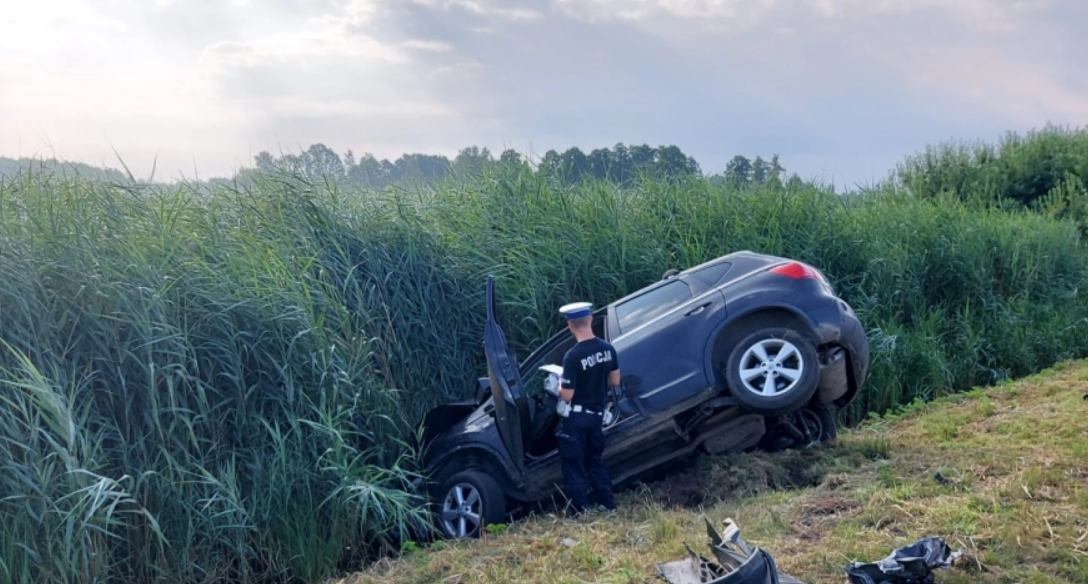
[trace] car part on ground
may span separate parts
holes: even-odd
[[[935,580],[933,570],[939,568],[949,568],[957,558],[962,555],[962,551],[952,552],[950,548],[942,539],[935,537],[925,537],[909,545],[899,548],[880,561],[867,563],[853,562],[845,567],[845,571],[851,584],[934,584]]]
[[[805,584],[790,576],[778,573],[773,557],[763,549],[750,547],[740,536],[740,529],[730,517],[724,521],[725,530],[721,536],[715,531],[708,519],[704,516],[710,541],[709,546],[716,560],[709,559],[695,552],[685,544],[690,556],[685,559],[656,565],[658,578],[670,584]]]

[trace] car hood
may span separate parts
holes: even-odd
[[[435,433],[425,446],[424,463],[429,467],[435,461],[466,442],[487,442],[493,445],[498,437],[494,418],[491,414],[493,406],[490,398],[450,424],[444,429]],[[447,406],[440,406],[428,413],[428,418],[437,413]]]

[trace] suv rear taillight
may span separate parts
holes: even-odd
[[[815,269],[805,264],[798,262],[793,262],[784,264],[771,269],[770,272],[795,279],[810,278],[814,278],[821,279]]]
[[[830,283],[822,273],[809,265],[799,262],[789,262],[768,270],[773,273],[795,279],[804,279],[808,278],[817,279],[829,292],[834,293]]]

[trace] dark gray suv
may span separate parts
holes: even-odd
[[[795,447],[835,437],[835,422],[830,408],[847,406],[864,384],[869,363],[869,344],[859,319],[816,268],[788,259],[741,250],[683,271],[671,270],[659,281],[594,311],[594,334],[611,342],[618,351],[623,392],[612,396],[605,417],[606,461],[616,488],[697,451],[711,453],[741,452],[758,447]],[[473,537],[486,524],[504,521],[513,508],[542,501],[560,492],[561,478],[556,432],[560,418],[556,412],[555,369],[575,340],[564,327],[519,364],[495,318],[494,281],[487,277],[487,319],[483,336],[489,375],[478,380],[476,400],[442,405],[430,411],[423,422],[427,492],[444,537]]]

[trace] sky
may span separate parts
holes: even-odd
[[[261,152],[297,152],[318,141],[337,151],[394,159],[407,151],[454,156],[459,148],[477,144],[496,154],[509,147],[538,160],[549,149],[610,147],[616,144],[676,145],[699,162],[705,173],[721,172],[734,155],[778,157],[789,173],[849,187],[883,179],[904,157],[946,141],[999,140],[1007,131],[1024,132],[1050,124],[1082,128],[1088,119],[1088,1],[1076,0],[43,0],[0,0],[0,157],[52,157],[118,168],[121,159],[136,175],[163,178],[228,176]]]

